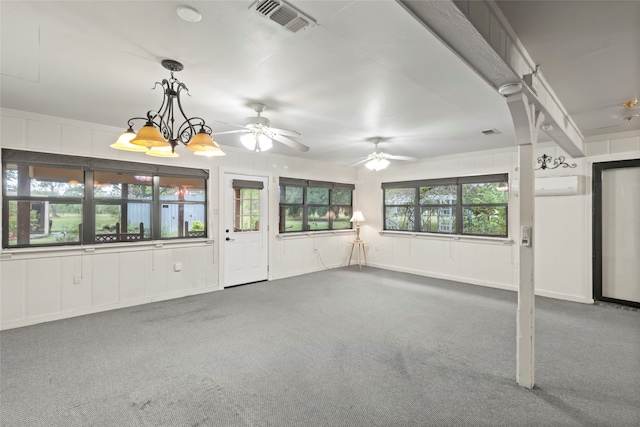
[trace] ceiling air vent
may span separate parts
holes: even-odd
[[[282,0],[258,0],[249,7],[264,17],[269,19],[293,33],[297,33],[303,30],[311,28],[316,25],[313,20]]]
[[[494,135],[501,134],[501,132],[495,129],[488,129],[490,130],[485,130],[480,132],[484,134],[485,135]]]

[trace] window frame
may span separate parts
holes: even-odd
[[[279,184],[279,224],[278,231],[280,234],[301,233],[319,233],[340,230],[353,230],[353,224],[348,228],[335,228],[334,224],[335,222],[332,215],[328,215],[327,224],[327,229],[311,229],[309,223],[309,212],[310,208],[326,208],[328,213],[334,211],[334,209],[347,208],[351,209],[351,215],[353,215],[353,191],[356,189],[354,184],[298,179],[292,178],[280,177]],[[299,207],[302,212],[302,219],[301,230],[286,231],[286,222],[284,217],[286,209],[291,207]],[[308,188],[322,188],[328,190],[327,204],[309,203]],[[302,203],[286,203],[286,187],[302,188]],[[339,204],[334,204],[334,190],[347,190],[351,192],[351,205]]]
[[[209,174],[207,170],[152,164],[128,162],[113,160],[6,149],[2,149],[2,193],[3,225],[2,246],[3,250],[37,247],[54,247],[74,245],[78,246],[108,243],[125,243],[145,241],[202,238],[208,236],[208,183]],[[9,203],[16,201],[39,201],[51,203],[69,203],[80,204],[82,209],[79,237],[78,242],[34,243],[30,237],[28,244],[9,244]],[[7,165],[18,165],[73,169],[83,172],[84,186],[83,196],[74,198],[67,197],[7,195]],[[122,207],[124,203],[150,204],[150,231],[147,238],[143,236],[147,233],[142,232],[141,238],[128,235],[126,227],[116,239],[101,241],[96,239],[96,205],[114,205]],[[104,172],[151,176],[152,199],[140,199],[118,198],[104,198],[94,197],[94,172]],[[162,237],[161,213],[162,205],[170,203],[200,205],[204,206],[204,231],[197,233],[173,237]],[[185,201],[160,200],[160,177],[203,180],[204,201]]]
[[[508,189],[505,203],[487,203],[477,204],[463,203],[463,194],[462,189],[464,184],[487,184],[504,182],[508,183],[508,173],[498,174],[433,179],[383,183],[381,187],[383,191],[382,198],[383,205],[382,210],[383,230],[387,231],[458,236],[474,236],[498,238],[509,238],[509,202]],[[470,233],[464,231],[464,213],[466,208],[489,206],[504,207],[505,213],[505,234]],[[451,207],[454,215],[452,221],[456,221],[452,232],[424,231],[422,221],[422,208],[440,208],[442,207]],[[427,187],[451,186],[455,186],[456,198],[455,203],[449,204],[436,204],[430,203],[420,204],[420,189]],[[387,228],[387,208],[393,208],[406,207],[413,208],[413,229],[395,229]],[[392,189],[414,189],[414,202],[409,204],[387,204],[387,195],[386,191]]]

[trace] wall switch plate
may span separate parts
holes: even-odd
[[[177,272],[181,271],[182,269],[182,263],[178,262],[174,264],[174,271]]]

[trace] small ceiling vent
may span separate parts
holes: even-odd
[[[317,24],[313,20],[282,0],[258,0],[250,6],[250,9],[271,20],[294,34],[313,27]]]
[[[481,131],[484,135],[494,135],[501,134],[501,132],[495,129],[491,129],[487,130]]]

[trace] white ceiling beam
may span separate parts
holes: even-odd
[[[536,65],[496,5],[493,1],[463,0],[443,0],[439,1],[419,0],[397,0],[402,6],[482,77],[485,81],[496,89],[505,83],[522,82],[525,95],[545,117],[545,132],[568,154],[573,157],[584,157],[584,137],[538,69],[536,73]],[[532,76],[530,80],[524,78],[528,75]]]

